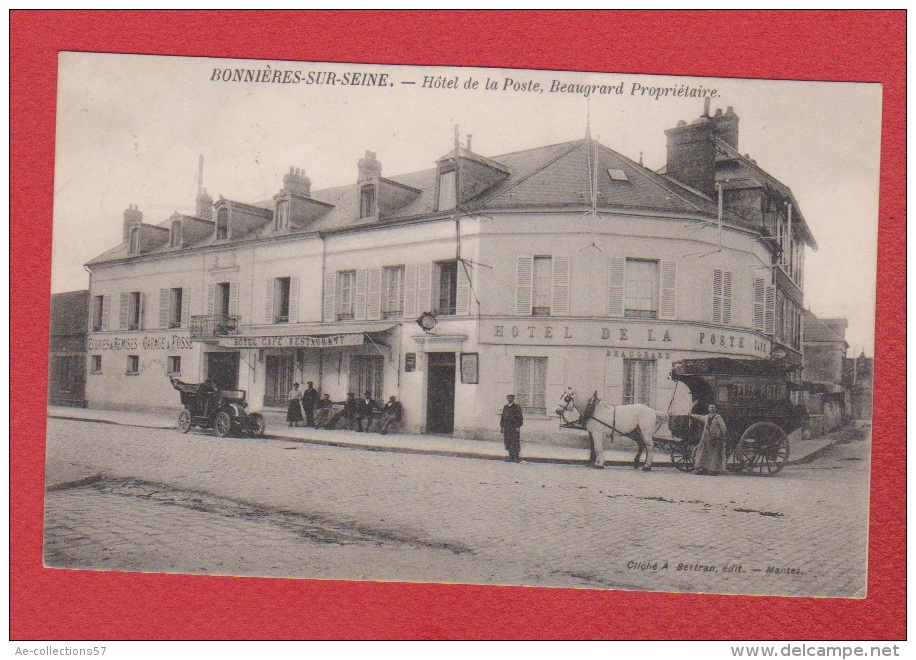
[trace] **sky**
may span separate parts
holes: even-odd
[[[614,150],[655,170],[666,163],[665,129],[701,115],[702,99],[659,94],[658,90],[716,90],[711,109],[733,107],[740,118],[739,150],[792,189],[819,247],[806,253],[805,305],[820,317],[847,317],[850,353],[873,356],[880,150],[881,86],[877,84],[748,80],[490,69],[332,64],[61,52],[59,62],[52,273],[52,293],[88,288],[86,262],[121,242],[123,210],[136,203],[148,223],[159,224],[175,211],[194,213],[199,155],[204,154],[204,185],[212,195],[251,203],[269,199],[282,187],[282,176],[292,166],[305,169],[314,190],[356,182],[358,160],[366,150],[376,151],[386,177],[429,168],[451,149],[455,123],[463,136],[473,134],[473,151],[489,156],[583,138],[589,116],[592,135]],[[288,70],[307,80],[309,73],[335,74],[337,85],[271,82]],[[268,82],[224,82],[216,71],[251,69],[263,79],[269,68]],[[341,85],[345,73],[387,74],[384,86]],[[557,85],[603,85],[609,94],[551,91]],[[458,89],[423,87],[425,77],[457,80]],[[498,88],[484,89],[488,78]]]

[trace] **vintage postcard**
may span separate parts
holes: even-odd
[[[866,596],[881,90],[878,84],[691,78],[620,74],[62,53],[59,60],[44,557],[49,568],[855,598]]]

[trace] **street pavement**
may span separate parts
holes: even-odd
[[[647,473],[616,466],[600,471],[573,464],[527,462],[520,464],[428,452],[371,451],[277,438],[258,439],[220,438],[206,433],[51,418],[48,423],[45,563],[55,567],[232,575],[503,584],[698,592],[861,597],[865,596],[869,468],[868,429],[834,435],[820,451],[772,478],[729,475],[712,478],[663,469]]]

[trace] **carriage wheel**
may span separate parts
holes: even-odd
[[[262,414],[256,413],[252,413],[249,417],[249,427],[251,435],[255,437],[259,437],[264,435],[266,428],[266,422]]]
[[[231,419],[228,413],[223,411],[218,413],[214,421],[214,430],[217,436],[222,437],[226,437],[231,433],[232,427]]]
[[[673,466],[680,471],[689,472],[694,469],[693,458],[693,447],[684,441],[674,443],[671,452],[671,458]]]
[[[187,409],[183,409],[179,414],[178,419],[178,429],[183,433],[188,433],[192,426],[191,414]]]
[[[736,452],[736,457],[742,468],[747,474],[758,476],[768,476],[777,474],[785,467],[789,457],[789,441],[784,431],[776,424],[769,422],[759,422],[752,425],[743,433]]]

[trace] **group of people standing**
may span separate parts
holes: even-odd
[[[309,381],[305,390],[301,390],[298,382],[294,383],[288,397],[287,421],[290,427],[297,426],[304,420],[307,427],[334,429],[341,419],[345,418],[348,429],[366,433],[370,430],[375,413],[381,411],[381,422],[378,430],[383,436],[392,430],[397,431],[403,418],[403,406],[393,394],[384,406],[379,406],[368,391],[358,400],[351,391],[344,402],[332,402],[329,394],[320,395],[313,387],[313,382]],[[344,406],[338,411],[334,412],[334,405]]]

